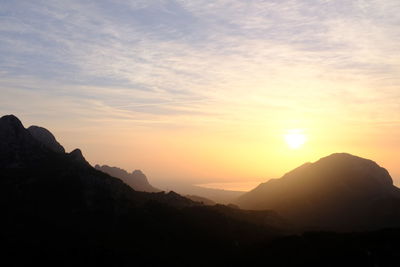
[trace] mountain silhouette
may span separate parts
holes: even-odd
[[[43,143],[43,139],[37,139],[22,124],[18,118],[12,115],[0,117],[0,209],[2,217],[0,221],[0,234],[4,249],[0,250],[1,262],[8,266],[7,261],[12,261],[12,266],[25,266],[35,264],[42,266],[191,266],[203,266],[212,260],[214,265],[224,264],[233,251],[240,251],[243,246],[276,237],[284,231],[280,229],[281,219],[272,211],[250,212],[223,206],[205,206],[173,192],[164,192],[150,193],[136,191],[119,179],[97,170],[87,163],[79,149],[66,154]],[[198,259],[199,251],[207,256]]]
[[[144,173],[140,170],[135,170],[131,173],[129,173],[125,170],[117,167],[112,167],[105,165],[99,166],[101,165],[96,165],[95,168],[114,177],[116,177],[122,180],[128,185],[134,189],[138,191],[151,192],[158,192],[162,191],[154,187],[149,183],[147,178]]]
[[[237,202],[242,208],[251,209],[273,209],[283,216],[300,225],[317,228],[336,230],[358,230],[375,229],[385,227],[400,227],[400,189],[394,186],[392,179],[387,170],[370,160],[344,153],[336,153],[321,159],[314,163],[307,163],[286,174],[281,179],[272,179],[262,184],[239,198]]]

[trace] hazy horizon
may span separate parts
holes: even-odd
[[[80,147],[89,163],[116,166],[128,170],[141,169],[154,185],[170,182],[212,186],[256,184],[276,178],[306,162],[312,162],[336,152],[345,152],[373,160],[389,171],[396,185],[400,185],[400,165],[398,161],[400,126],[400,2],[393,0],[383,1],[157,1],[22,1],[1,3],[0,30],[0,91],[0,111],[2,115],[13,114],[20,118],[25,127],[36,125],[48,128],[68,152]]]

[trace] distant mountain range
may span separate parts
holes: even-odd
[[[101,165],[95,165],[95,169],[99,170],[112,176],[120,179],[132,188],[137,191],[150,192],[159,192],[163,191],[154,187],[149,183],[147,178],[145,174],[140,170],[135,170],[131,173],[129,173],[125,170],[117,167],[112,167],[105,165],[99,166]],[[201,196],[195,195],[189,195],[183,194],[184,197],[196,202],[206,205],[215,205],[215,202],[207,198]],[[213,190],[205,190],[206,193]],[[217,195],[219,194],[214,194]]]
[[[337,153],[321,159],[314,163],[307,163],[286,174],[281,179],[272,179],[240,197],[237,202],[240,207],[247,209],[269,209],[274,210],[294,223],[313,229],[350,230],[359,230],[376,229],[384,227],[400,227],[400,189],[394,186],[392,179],[387,170],[379,166],[375,162],[345,153]]]
[[[154,187],[149,183],[147,178],[144,173],[140,170],[134,170],[131,174],[126,171],[120,168],[116,167],[112,167],[105,165],[99,166],[101,165],[96,165],[95,168],[96,169],[115,177],[119,178],[135,190],[139,191],[150,192],[158,192],[162,191]]]
[[[218,189],[208,188],[191,184],[179,182],[165,183],[161,187],[170,190],[172,190],[184,195],[195,196],[199,196],[210,200],[217,203],[224,204],[228,204],[232,203],[240,196],[245,193],[242,191],[237,191]]]

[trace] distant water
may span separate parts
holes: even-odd
[[[196,184],[196,186],[205,187],[205,188],[220,189],[234,191],[242,191],[246,192],[252,190],[262,182],[257,181],[253,181],[251,182],[239,182],[219,183],[212,183],[200,184]]]

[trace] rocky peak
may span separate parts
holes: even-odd
[[[5,138],[9,139],[11,138],[16,139],[26,135],[26,130],[23,126],[21,122],[16,116],[12,115],[6,115],[0,118],[0,136],[3,140]]]
[[[21,122],[18,118],[13,115],[7,115],[0,118],[0,167],[19,167],[24,165],[29,162],[33,162],[37,160],[40,156],[37,152],[40,148],[40,143],[35,140],[32,136],[23,126]]]
[[[288,183],[293,185],[299,183],[308,187],[323,187],[325,186],[330,187],[334,185],[344,185],[352,188],[357,187],[367,188],[371,191],[375,191],[393,185],[393,182],[387,170],[381,167],[376,163],[374,161],[355,156],[347,153],[335,153],[321,159],[314,163],[307,163],[287,173],[280,179],[275,181]]]
[[[76,149],[72,151],[68,154],[70,158],[71,158],[79,162],[84,163],[88,165],[90,165],[86,160],[83,155],[81,150],[80,149]]]
[[[382,188],[390,187],[393,185],[393,181],[387,170],[381,167],[374,161],[356,156],[346,153],[336,153],[321,159],[313,164],[312,167],[316,173],[324,172],[328,174],[326,177],[348,185],[349,186],[360,186],[364,187],[368,186],[370,190],[378,190]]]
[[[132,176],[137,179],[144,182],[145,180],[147,183],[147,178],[145,174],[140,170],[135,170],[132,172]]]
[[[27,130],[30,132],[33,137],[45,146],[53,151],[60,153],[65,153],[65,150],[63,146],[59,143],[51,132],[46,129],[42,127],[36,126],[30,126]]]

